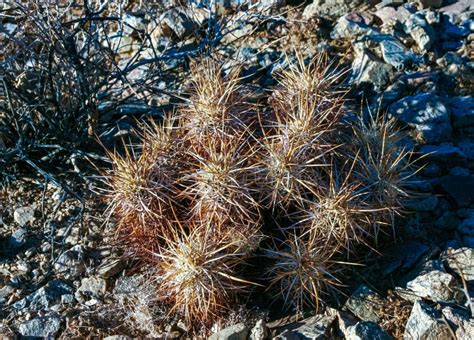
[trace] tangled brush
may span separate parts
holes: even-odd
[[[343,285],[340,274],[359,245],[373,246],[380,231],[394,225],[394,218],[403,208],[403,200],[410,196],[406,184],[416,171],[412,152],[402,146],[404,136],[384,114],[373,114],[355,121],[345,120],[345,92],[338,87],[343,75],[322,54],[308,61],[297,53],[294,59],[288,58],[288,67],[277,74],[277,85],[272,89],[265,115],[239,77],[240,68],[229,69],[210,57],[192,62],[189,96],[174,118],[167,117],[158,123],[148,122],[141,127],[140,145],[125,149],[125,153],[109,152],[113,169],[105,176],[110,215],[117,219],[119,236],[128,241],[124,246],[142,257],[149,271],[157,275],[156,296],[172,315],[184,318],[188,324],[206,324],[223,316],[234,303],[261,284],[268,287],[272,301],[282,301],[285,307],[300,310],[321,307],[328,293]],[[254,264],[251,271],[245,269],[247,264]]]

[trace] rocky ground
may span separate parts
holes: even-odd
[[[319,314],[307,315],[302,320],[293,315],[274,312],[274,307],[251,305],[237,306],[230,318],[215,325],[213,339],[301,339],[345,338],[350,339],[473,339],[474,333],[474,190],[474,3],[468,0],[370,1],[287,1],[257,1],[257,12],[237,11],[226,24],[230,32],[221,39],[219,52],[232,63],[242,63],[250,85],[257,87],[273,82],[272,73],[282,66],[283,55],[297,48],[309,57],[321,50],[327,51],[339,65],[348,69],[349,110],[385,110],[409,130],[411,138],[407,143],[425,157],[426,165],[416,176],[413,189],[420,194],[407,204],[407,214],[397,222],[396,235],[385,238],[379,248],[380,254],[372,253],[360,260],[366,266],[354,270],[342,297]],[[123,258],[114,244],[114,222],[105,222],[103,203],[92,193],[85,194],[83,203],[52,183],[46,184],[37,176],[12,182],[0,194],[0,337],[29,336],[67,338],[93,336],[121,339],[137,336],[176,338],[189,336],[186,327],[178,320],[163,322],[163,312],[154,308],[152,294],[139,288],[144,277],[134,271],[132,261]],[[146,100],[137,98],[114,105],[117,96],[125,95],[112,89],[98,105],[105,131],[100,137],[106,146],[132,128],[136,114],[152,114],[174,105],[173,97],[165,93]],[[200,7],[191,17],[180,14],[184,9],[170,5],[161,9],[162,23],[156,37],[190,44],[189,31],[199,26],[208,14]],[[133,30],[146,29],[147,19],[139,6],[121,14],[130,29],[121,32],[124,61],[136,54]],[[180,92],[183,84],[172,79],[158,84],[159,88]],[[170,59],[164,65],[171,72],[183,72],[181,62]],[[150,69],[138,67],[129,80],[138,81]],[[239,4],[243,1],[228,1],[227,5]]]

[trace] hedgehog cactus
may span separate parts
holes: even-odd
[[[344,92],[336,87],[343,73],[334,71],[324,55],[319,55],[308,63],[298,53],[295,62],[288,61],[288,67],[277,75],[277,85],[268,99],[268,109],[263,116],[241,83],[238,67],[227,71],[212,58],[203,58],[192,64],[189,97],[175,118],[167,117],[160,123],[147,123],[142,127],[140,151],[126,151],[123,157],[114,152],[109,153],[113,168],[107,176],[109,211],[118,221],[120,238],[128,241],[124,245],[132,250],[140,248],[143,259],[161,277],[155,291],[161,302],[169,304],[171,313],[184,317],[190,325],[197,322],[206,324],[225,313],[234,301],[247,292],[246,288],[259,281],[275,292],[272,297],[300,310],[307,307],[318,308],[324,301],[325,293],[343,284],[337,276],[347,263],[339,260],[352,257],[357,245],[371,245],[382,227],[393,224],[393,218],[402,208],[403,199],[409,195],[404,185],[414,172],[412,153],[400,146],[401,135],[394,123],[382,115],[353,123],[342,122],[344,112]],[[241,268],[255,256],[262,256],[261,266],[249,275]]]

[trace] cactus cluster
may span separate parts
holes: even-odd
[[[109,152],[113,168],[106,175],[109,214],[117,220],[119,237],[125,247],[156,275],[156,300],[169,306],[168,310],[192,323],[207,323],[224,314],[240,296],[245,296],[254,285],[273,291],[271,297],[297,309],[319,308],[327,292],[342,285],[339,275],[359,245],[374,245],[379,233],[393,226],[393,217],[401,211],[404,198],[409,196],[405,185],[414,171],[412,153],[401,146],[402,134],[391,120],[382,114],[346,121],[345,94],[338,86],[343,75],[321,54],[308,61],[297,53],[276,76],[277,86],[267,89],[268,97],[259,100],[241,81],[239,68],[226,68],[212,57],[201,58],[191,64],[191,84],[186,102],[173,114],[157,122],[142,123],[139,135],[141,143],[120,154]],[[245,270],[254,257],[260,257],[259,268]]]

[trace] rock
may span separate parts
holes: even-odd
[[[26,321],[19,325],[19,332],[22,336],[27,337],[35,337],[50,338],[54,338],[56,334],[59,330],[61,325],[61,318],[56,314],[50,314],[52,315],[41,317],[37,317],[31,320]]]
[[[450,274],[440,270],[433,270],[422,274],[407,283],[407,288],[417,297],[425,298],[435,302],[448,302],[453,300],[455,296],[454,287],[456,283],[454,277]]]
[[[454,1],[449,1],[447,6],[440,8],[440,11],[453,18],[455,18],[459,16],[463,13],[467,13],[470,11],[474,10],[474,3],[470,0],[460,0],[453,2]]]
[[[439,313],[422,301],[416,301],[413,307],[405,328],[404,339],[408,340],[419,339],[431,340],[440,339],[451,339],[451,335],[448,327],[440,318]]]
[[[380,318],[379,312],[378,311],[380,306],[384,304],[382,298],[368,287],[364,285],[360,285],[357,289],[351,296],[343,308],[351,311],[355,315],[361,319],[365,321],[371,321],[378,322]]]
[[[474,192],[474,176],[471,175],[467,176],[459,176],[447,175],[442,178],[440,182],[441,186],[455,201],[460,207],[466,207],[470,205],[474,202],[474,197],[471,192]]]
[[[117,274],[122,271],[125,267],[126,263],[121,259],[107,259],[99,266],[98,271],[98,275],[106,279],[111,277]]]
[[[391,66],[384,63],[370,53],[365,53],[355,59],[352,65],[354,72],[351,81],[357,84],[372,84],[377,91],[380,91],[386,84],[390,82],[390,79],[393,75],[393,71]]]
[[[174,35],[181,39],[182,39],[192,34],[195,30],[199,28],[200,26],[208,16],[207,11],[197,8],[193,8],[192,12],[188,12],[185,8],[172,8],[164,13],[161,18],[162,31],[165,36],[171,37]]]
[[[395,9],[396,8],[386,6],[378,9],[375,13],[376,16],[380,18],[384,25],[395,24],[397,21],[403,24],[407,21],[411,14],[417,12],[415,6],[410,6],[413,4],[406,4]]]
[[[340,16],[358,7],[362,2],[361,0],[313,0],[313,2],[304,9],[303,16],[304,19],[308,19],[315,16],[319,16],[331,18],[335,18]]]
[[[474,324],[473,320],[469,318],[469,314],[464,311],[465,310],[456,309],[452,307],[445,307],[442,309],[442,313],[454,331],[456,336],[456,340],[471,340],[474,333]]]
[[[465,155],[460,148],[453,146],[450,144],[442,144],[440,145],[425,145],[420,148],[420,153],[427,155],[430,159],[445,163],[451,163],[455,160],[463,159]]]
[[[348,340],[388,340],[392,339],[377,323],[370,321],[362,321],[353,326],[348,327],[346,338]]]
[[[123,335],[111,335],[113,336],[108,336],[103,339],[105,340],[132,340],[133,338]]]
[[[254,327],[252,328],[250,336],[250,340],[264,340],[268,338],[269,332],[264,320],[260,319],[256,323]]]
[[[349,38],[353,38],[364,35],[377,34],[378,32],[377,30],[370,26],[371,20],[365,13],[353,12],[345,15],[340,18],[330,34],[332,39]]]
[[[474,214],[466,219],[458,226],[457,231],[459,235],[464,246],[471,248],[474,248]]]
[[[337,324],[339,331],[343,333],[346,338],[348,335],[348,329],[350,326],[354,326],[359,320],[359,319],[349,312],[347,312],[329,307],[326,307],[326,312],[328,315],[335,316],[337,319]]]
[[[135,14],[136,13],[127,12],[122,16],[122,20],[123,28],[124,33],[129,34],[133,33],[135,31],[145,31],[147,24],[145,23],[144,16]]]
[[[8,285],[6,285],[1,288],[0,289],[0,306],[6,302],[8,298],[15,290],[12,286]]]
[[[405,23],[405,30],[415,41],[422,52],[428,51],[432,46],[434,42],[436,35],[434,30],[428,23],[424,15],[420,12],[412,14]]]
[[[58,274],[67,278],[74,278],[79,276],[84,273],[86,269],[84,259],[84,253],[80,245],[77,245],[61,254],[54,265],[54,269]]]
[[[31,206],[24,206],[26,207],[22,207],[15,209],[13,216],[16,223],[17,223],[22,227],[27,226],[25,225],[32,224],[35,220],[35,207]]]
[[[90,278],[86,278],[82,279],[81,284],[77,291],[83,293],[87,295],[98,297],[103,296],[106,292],[107,287],[106,282],[103,278],[97,277],[88,277]]]
[[[373,40],[378,40],[380,44],[383,58],[386,63],[394,67],[399,70],[412,63],[416,60],[415,55],[402,44],[399,40],[394,37],[390,35],[377,35],[370,38]]]
[[[19,248],[25,244],[27,239],[27,230],[22,228],[18,228],[20,229],[16,229],[8,239],[8,246],[14,249]]]
[[[438,96],[428,93],[420,93],[415,95],[406,97],[390,105],[389,110],[390,115],[396,117],[401,121],[413,127],[420,133],[423,140],[429,143],[434,143],[443,141],[451,137],[452,128],[451,128],[449,111]]]
[[[385,268],[383,272],[386,276],[395,270],[399,268],[405,269],[409,269],[413,267],[416,263],[423,255],[427,253],[430,248],[423,244],[414,241],[410,241],[405,244],[397,245],[394,249],[390,249],[387,253],[392,255],[388,259],[388,264]]]
[[[421,2],[424,8],[430,7],[435,8],[440,8],[442,6],[443,2],[443,0],[421,0]]]
[[[377,7],[375,8],[382,8],[388,6],[396,6],[394,7],[401,5],[406,1],[404,0],[383,0],[375,6]]]
[[[474,125],[474,97],[470,96],[466,96],[464,97],[453,97],[449,99],[448,105],[452,115],[453,123],[454,127],[461,128]]]
[[[336,320],[336,316],[316,315],[316,316],[306,319],[301,322],[304,324],[295,329],[288,329],[283,332],[276,337],[278,339],[311,339],[320,340],[327,339],[331,337],[333,325]]]
[[[421,200],[417,199],[408,201],[405,202],[404,207],[405,207],[411,210],[418,211],[434,211],[438,203],[438,199],[436,196],[432,195],[428,197]]]
[[[463,277],[467,281],[474,281],[474,249],[465,247],[458,249],[453,249],[451,248],[447,250],[442,254],[442,258],[446,261],[448,268],[455,272],[459,275]]]
[[[18,301],[13,304],[13,308],[18,309],[16,310],[26,309],[38,311],[39,310],[46,310],[55,304],[60,302],[62,295],[68,294],[72,294],[73,290],[70,286],[63,282],[59,280],[54,280],[49,282],[44,286],[22,299]]]
[[[211,340],[246,340],[247,336],[249,332],[249,328],[244,324],[240,323],[226,328],[222,330],[217,333],[211,335],[208,339]]]
[[[131,103],[129,104],[125,104],[119,105],[116,109],[119,114],[126,115],[143,114],[148,112],[152,109],[146,104],[136,103]]]

